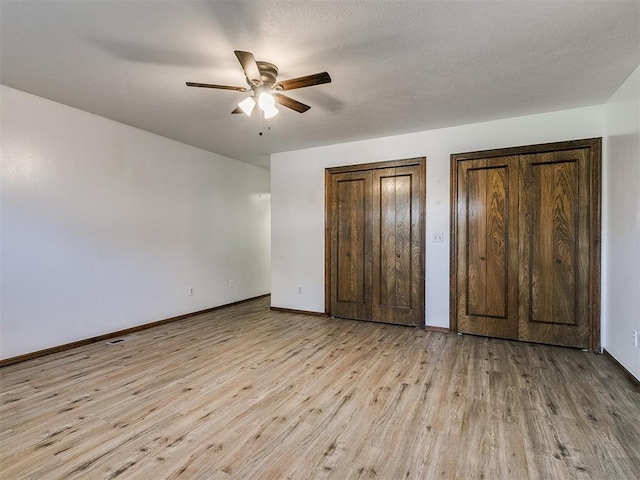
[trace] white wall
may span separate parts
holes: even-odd
[[[483,123],[275,154],[271,159],[272,216],[272,306],[320,312],[324,312],[324,168],[329,167],[423,156],[427,156],[426,235],[426,321],[429,326],[449,327],[449,280],[450,154],[488,149],[604,136],[604,106],[592,107]],[[445,243],[432,243],[432,233],[445,233]],[[303,294],[297,294],[297,286],[303,286]]]
[[[606,105],[606,123],[607,135],[604,149],[607,159],[604,170],[603,219],[603,234],[608,240],[603,249],[603,303],[602,307],[604,347],[640,381],[640,348],[634,348],[631,333],[633,329],[640,332],[640,67],[638,67],[609,100]]]
[[[0,316],[1,356],[6,358],[186,313],[270,292],[270,172],[3,86],[1,90],[2,191],[1,196]],[[189,287],[194,287],[194,296],[187,295]]]

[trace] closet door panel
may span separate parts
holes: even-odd
[[[465,171],[466,195],[465,201],[466,207],[466,221],[467,225],[465,238],[467,263],[466,276],[468,280],[465,285],[467,300],[465,314],[474,317],[487,316],[487,287],[486,283],[487,265],[484,260],[486,253],[486,217],[487,209],[486,198],[487,170],[486,166],[478,164],[475,168],[470,168]],[[481,164],[487,163],[482,161]]]
[[[458,250],[457,293],[458,328],[460,332],[511,338],[517,336],[517,237],[517,160],[514,156],[489,159],[469,160],[458,164]]]
[[[587,347],[589,338],[588,305],[589,301],[588,278],[589,269],[588,164],[588,149],[563,151],[521,156],[521,267],[521,302],[524,306],[520,320],[521,339],[532,341],[582,347]]]
[[[337,316],[359,319],[368,319],[370,315],[370,269],[371,243],[370,200],[371,176],[369,172],[357,172],[332,175],[332,189],[333,197],[330,204],[333,222],[332,229],[334,233],[331,240],[331,251],[334,261],[331,266],[332,312]]]
[[[373,277],[372,306],[373,320],[408,325],[421,325],[424,307],[422,302],[424,285],[421,275],[421,212],[422,203],[420,183],[420,166],[412,166],[374,170],[373,175]]]

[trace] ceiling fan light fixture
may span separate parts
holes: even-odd
[[[274,106],[273,106],[266,108],[262,108],[262,109],[264,113],[264,117],[265,119],[269,119],[273,117],[279,113],[278,109]]]
[[[259,96],[258,103],[261,109],[266,112],[271,109],[275,108],[275,100],[272,95],[266,92],[262,92]]]
[[[239,103],[238,102],[238,107],[248,116],[250,116],[256,104],[256,103],[252,97],[247,97],[246,99]]]

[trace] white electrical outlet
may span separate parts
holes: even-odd
[[[229,288],[234,288],[234,280],[230,280],[229,283]]]
[[[188,292],[189,296],[193,296],[194,294],[194,288],[192,287],[191,286],[188,290]]]
[[[303,292],[303,288],[302,286],[298,286],[297,291],[300,296]]]
[[[444,241],[444,233],[440,232],[436,233],[433,233],[432,238],[432,242],[435,243],[443,243]]]
[[[640,334],[638,331],[634,330],[632,330],[632,339],[634,347],[640,347]]]

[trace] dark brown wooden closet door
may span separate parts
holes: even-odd
[[[373,267],[372,318],[378,321],[390,323],[416,326],[421,325],[424,311],[420,263],[421,249],[421,210],[420,165],[373,170]]]
[[[331,316],[407,325],[424,326],[424,259],[426,158],[409,159],[331,168],[326,170],[327,206],[325,241],[325,308]]]
[[[335,316],[357,319],[371,319],[371,313],[371,201],[371,172],[367,171],[351,172],[331,175],[331,196],[329,204],[332,231],[330,253],[333,260],[331,264],[331,313]]]
[[[512,156],[487,159],[467,160],[458,164],[458,195],[457,289],[458,295],[456,308],[458,317],[458,332],[509,338],[516,338],[518,334],[518,297],[517,290],[518,270],[517,225],[518,192],[517,158]]]
[[[601,139],[587,139],[452,155],[452,191],[451,324],[454,331],[598,350],[600,345],[600,241]]]
[[[589,340],[589,321],[588,317],[589,289],[588,279],[589,271],[589,149],[572,150],[526,155],[520,156],[520,199],[520,246],[521,254],[520,302],[523,307],[520,315],[519,338],[523,340],[587,348]]]

